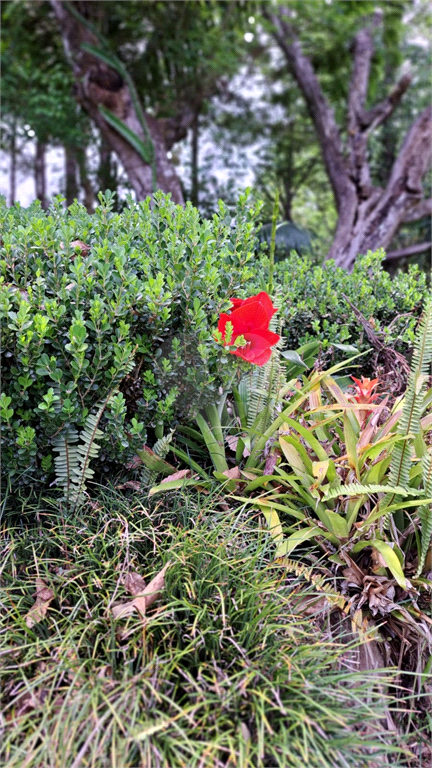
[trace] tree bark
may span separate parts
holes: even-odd
[[[387,98],[369,110],[365,109],[373,47],[372,27],[381,23],[381,16],[377,13],[365,28],[359,31],[354,38],[352,71],[347,109],[346,142],[342,141],[340,128],[323,92],[310,60],[304,54],[287,9],[281,7],[278,13],[263,12],[273,25],[273,35],[284,55],[288,65],[303,94],[313,121],[337,207],[338,219],[333,242],[326,258],[335,260],[338,266],[351,270],[358,255],[388,246],[401,224],[421,218],[420,211],[424,211],[422,180],[430,164],[432,153],[431,133],[432,123],[432,107],[426,108],[417,118],[409,130],[399,154],[393,162],[385,189],[372,185],[368,156],[368,142],[371,132],[388,119],[410,84],[411,78],[407,75],[401,78]]]
[[[191,149],[191,201],[194,206],[198,208],[199,200],[199,175],[198,158],[199,136],[199,127],[198,112],[192,124]]]
[[[17,157],[16,138],[16,123],[14,119],[11,128],[10,159],[9,188],[9,205],[12,206],[14,205],[16,196],[16,161]]]
[[[65,52],[71,64],[75,76],[76,90],[76,97],[98,127],[111,148],[117,155],[125,170],[138,199],[140,200],[152,195],[153,189],[151,166],[143,160],[139,153],[113,128],[106,122],[99,109],[99,105],[103,105],[117,116],[136,134],[145,142],[142,127],[134,106],[132,96],[127,85],[119,74],[95,56],[81,48],[82,42],[98,46],[98,41],[95,35],[75,18],[61,0],[50,0],[53,9],[60,27]],[[154,148],[156,164],[156,179],[157,187],[166,193],[170,193],[174,202],[184,204],[180,182],[173,166],[167,157],[170,141],[177,139],[177,130],[170,132],[171,126],[168,121],[158,119],[146,113],[145,118],[147,126]],[[74,2],[78,11],[85,12],[87,3],[83,2]]]
[[[35,188],[36,198],[40,200],[43,209],[47,209],[46,190],[46,145],[38,140],[36,142],[36,150],[34,168]]]
[[[76,150],[76,154],[79,172],[80,184],[84,192],[84,205],[89,213],[93,213],[95,202],[95,197],[93,188],[88,174],[86,158],[86,152],[85,147]]]
[[[78,165],[75,153],[72,148],[65,145],[64,149],[65,161],[65,187],[66,205],[69,206],[73,203],[75,198],[78,198]]]

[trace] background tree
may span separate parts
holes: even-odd
[[[271,32],[284,55],[290,71],[301,89],[314,125],[335,199],[338,217],[334,240],[326,258],[334,258],[338,265],[351,269],[358,254],[388,246],[400,226],[404,223],[420,219],[432,211],[432,201],[424,199],[422,183],[431,161],[431,144],[432,110],[430,106],[425,108],[412,124],[390,169],[384,188],[373,184],[368,155],[369,138],[372,133],[389,119],[411,82],[410,74],[402,75],[384,99],[374,104],[370,103],[374,72],[373,59],[378,36],[385,50],[385,33],[390,28],[396,34],[407,3],[393,3],[338,3],[333,7],[320,2],[320,33],[328,43],[321,49],[315,48],[315,61],[311,47],[318,37],[315,19],[315,36],[305,46],[302,41],[310,25],[309,10],[295,1],[289,7],[281,5],[274,11],[264,4],[263,14],[271,24]],[[351,73],[345,93],[342,86],[333,106],[331,88],[325,89],[325,80],[320,81],[317,72],[324,57],[336,57],[336,68],[341,74],[347,58],[347,49],[343,45],[343,39],[351,41],[348,53],[351,60]],[[342,123],[341,115],[343,103],[340,96],[344,97],[346,116]]]
[[[218,81],[239,60],[229,52],[236,49],[234,43],[238,33],[235,25],[230,24],[235,8],[229,3],[162,3],[112,2],[108,3],[76,2],[72,4],[51,0],[51,5],[59,23],[64,45],[74,72],[77,99],[98,127],[106,142],[118,156],[139,199],[152,194],[155,186],[171,194],[175,202],[183,202],[184,195],[169,154],[174,143],[185,137],[188,129],[196,124],[203,103],[218,87]],[[133,133],[148,150],[148,157],[130,140]],[[99,30],[105,18],[105,35]],[[127,128],[121,132],[119,121]],[[114,56],[120,65],[115,65]]]

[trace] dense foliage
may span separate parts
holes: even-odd
[[[203,220],[189,203],[184,210],[159,193],[152,210],[149,200],[136,204],[131,201],[121,214],[112,212],[112,195],[107,193],[92,216],[77,202],[66,211],[59,198],[45,214],[37,202],[28,209],[2,207],[1,287],[2,339],[2,432],[4,469],[28,482],[35,477],[48,479],[53,466],[52,442],[66,430],[83,429],[90,414],[103,406],[100,468],[107,472],[113,460],[124,465],[147,438],[149,429],[159,438],[181,420],[186,421],[214,398],[216,390],[230,378],[234,360],[212,339],[220,312],[228,309],[230,296],[247,296],[266,287],[268,258],[259,254],[254,224],[258,211],[241,198],[234,222],[223,203],[212,220]],[[409,342],[425,291],[423,276],[415,272],[391,282],[379,265],[379,254],[362,261],[351,276],[329,265],[322,269],[293,258],[277,267],[276,292],[289,348],[297,348],[305,338],[317,337],[324,348],[337,341],[366,346],[360,329],[340,298],[344,290],[364,313],[386,327],[395,319],[387,337]],[[397,317],[406,312],[404,333]]]

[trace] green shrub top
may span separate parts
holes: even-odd
[[[220,312],[228,309],[230,296],[246,297],[267,288],[268,257],[258,252],[255,223],[260,206],[250,207],[245,193],[240,199],[234,221],[223,202],[211,220],[203,220],[193,205],[177,206],[159,192],[152,207],[149,200],[137,203],[130,199],[122,213],[113,213],[113,195],[99,195],[100,205],[92,215],[76,202],[65,211],[62,198],[57,198],[46,213],[37,201],[26,210],[17,205],[9,209],[0,198],[0,298],[2,389],[0,396],[3,476],[15,476],[15,481],[52,480],[53,446],[59,435],[83,428],[87,418],[114,391],[101,422],[103,437],[98,461],[101,472],[112,472],[114,461],[124,465],[147,439],[149,428],[158,438],[206,404],[215,401],[215,394],[230,376],[236,358],[228,357],[212,338]],[[295,255],[276,266],[275,285],[288,348],[295,349],[310,338],[321,338],[324,349],[337,342],[369,346],[352,312],[340,295],[344,292],[367,317],[371,317],[388,338],[408,347],[426,290],[424,276],[414,270],[393,280],[381,269],[382,252],[359,259],[351,276],[329,263],[320,268]]]
[[[132,200],[121,214],[112,212],[112,195],[106,193],[92,216],[77,201],[66,211],[59,197],[46,214],[37,202],[27,209],[16,206],[8,210],[3,199],[0,210],[2,232],[0,306],[2,325],[3,390],[1,395],[2,417],[3,463],[10,472],[46,473],[51,469],[50,448],[53,438],[63,429],[83,425],[87,414],[123,380],[124,391],[111,398],[105,417],[104,457],[122,460],[145,440],[147,430],[193,412],[203,397],[214,397],[215,377],[221,352],[211,337],[220,312],[229,307],[228,297],[238,294],[254,275],[255,211],[246,205],[246,195],[240,200],[235,224],[223,203],[212,220],[201,220],[198,211],[189,204],[183,209],[161,194],[156,195],[153,211],[148,200],[135,204]]]
[[[399,273],[393,278],[381,267],[386,253],[381,249],[358,258],[351,274],[336,266],[334,260],[327,261],[321,266],[314,266],[309,258],[299,256],[294,252],[285,260],[275,266],[275,279],[280,288],[282,296],[281,311],[285,320],[284,334],[287,339],[287,346],[294,349],[312,339],[321,339],[324,351],[335,343],[356,345],[361,351],[372,348],[362,327],[351,308],[343,297],[343,293],[372,325],[384,343],[394,346],[399,352],[406,353],[414,340],[415,328],[427,294],[426,275],[415,266],[411,266],[408,273]],[[339,349],[334,356],[335,361],[342,360],[345,353]]]

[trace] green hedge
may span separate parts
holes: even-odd
[[[10,476],[21,483],[53,481],[53,440],[66,430],[83,428],[87,417],[117,386],[120,390],[111,399],[102,419],[103,436],[97,466],[102,475],[125,465],[146,439],[152,441],[181,421],[189,420],[198,407],[215,398],[215,392],[230,376],[239,359],[224,354],[211,338],[220,312],[229,308],[229,296],[246,297],[267,287],[268,258],[259,253],[254,225],[260,208],[248,205],[247,195],[241,197],[234,221],[222,202],[213,220],[203,220],[190,203],[184,208],[174,205],[163,194],[156,194],[153,209],[148,201],[128,204],[122,213],[113,213],[112,193],[106,193],[92,216],[77,202],[65,210],[59,197],[45,213],[37,202],[25,210],[18,205],[10,208],[0,198],[0,302],[2,383],[0,402],[3,478]],[[380,266],[381,254],[360,259],[351,276],[329,264],[314,268],[307,260],[293,256],[276,266],[275,280],[288,348],[295,349],[311,337],[322,339],[324,349],[334,342],[367,345],[360,329],[340,295],[344,291],[367,317],[372,316],[384,331],[399,314],[414,313],[393,323],[388,339],[408,346],[426,289],[424,276],[415,271],[391,281]]]
[[[427,294],[426,275],[414,265],[407,274],[399,273],[392,279],[382,266],[385,251],[379,250],[358,258],[351,274],[337,267],[333,261],[326,262],[321,266],[316,266],[306,257],[301,257],[293,252],[290,257],[275,266],[275,279],[281,293],[281,313],[285,320],[285,334],[288,348],[294,349],[312,339],[321,339],[323,350],[331,352],[332,360],[339,361],[346,357],[346,352],[337,348],[330,349],[332,344],[355,345],[360,351],[373,350],[362,327],[348,303],[343,298],[344,293],[351,302],[371,323],[375,331],[385,344],[389,344],[402,353],[407,354],[414,338],[415,329]],[[369,355],[362,358],[362,366],[367,368],[373,356]]]
[[[112,398],[103,418],[104,437],[98,463],[108,471],[111,459],[124,464],[146,439],[148,428],[157,431],[191,415],[204,398],[214,399],[214,388],[220,385],[223,355],[211,337],[220,312],[230,307],[228,297],[238,294],[254,278],[255,224],[256,212],[246,204],[246,196],[240,200],[235,224],[223,203],[211,221],[202,221],[196,208],[175,206],[162,193],[156,196],[153,211],[148,200],[135,204],[132,200],[121,214],[112,213],[112,196],[107,193],[92,216],[77,202],[66,211],[59,197],[46,214],[37,202],[27,209],[16,206],[8,210],[3,199],[0,209],[2,235],[0,300],[2,377],[1,416],[3,471],[20,477],[22,482],[49,478],[53,466],[52,441],[63,429],[82,427],[89,412],[120,383],[120,392]]]

